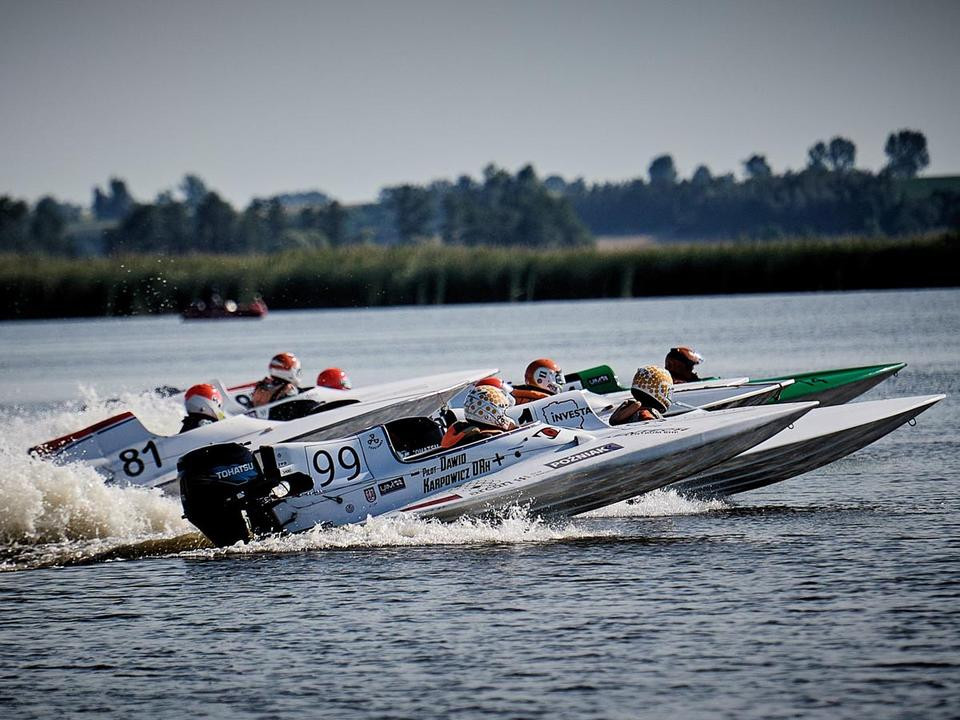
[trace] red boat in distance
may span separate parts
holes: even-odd
[[[268,311],[266,303],[258,295],[251,303],[239,304],[232,300],[223,301],[218,295],[213,295],[209,301],[195,300],[181,314],[184,320],[239,318],[264,318]]]

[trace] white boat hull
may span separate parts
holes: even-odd
[[[767,486],[811,471],[850,454],[879,439],[931,407],[946,396],[937,395],[880,400],[814,409],[791,428],[727,461],[670,487],[684,494],[705,497],[723,497]]]

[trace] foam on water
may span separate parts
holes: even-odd
[[[502,518],[492,521],[466,518],[450,523],[399,516],[371,517],[364,523],[324,529],[320,528],[290,536],[266,538],[246,544],[241,543],[224,548],[198,550],[189,554],[208,556],[266,552],[273,553],[299,552],[307,550],[417,546],[540,543],[614,535],[611,531],[580,527],[575,523],[552,524],[528,517],[519,509]]]
[[[16,569],[27,556],[29,565],[68,562],[149,538],[175,537],[193,531],[192,525],[181,519],[182,510],[177,499],[162,496],[158,491],[139,488],[108,486],[94,470],[80,463],[57,465],[29,456],[27,450],[34,445],[82,428],[127,409],[132,410],[151,427],[163,432],[175,431],[181,412],[177,402],[158,397],[152,393],[126,395],[116,400],[103,400],[90,391],[83,391],[83,401],[75,407],[57,410],[0,410],[0,462],[4,471],[0,479],[0,541],[4,546],[0,569]]]
[[[702,500],[686,497],[673,490],[665,489],[658,489],[624,502],[602,508],[580,516],[588,518],[651,517],[698,514],[718,510],[728,509],[730,506],[722,500]]]

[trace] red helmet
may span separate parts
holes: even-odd
[[[682,346],[671,348],[667,355],[667,359],[676,359],[693,366],[702,362],[703,357],[690,347]]]
[[[525,383],[553,394],[561,392],[566,380],[559,365],[550,358],[539,358],[529,364],[525,372]]]
[[[186,410],[189,414],[198,414],[217,420],[224,418],[222,410],[222,399],[218,390],[209,384],[197,384],[187,390],[184,399]]]
[[[475,382],[473,386],[478,387],[487,386],[494,387],[502,391],[510,402],[511,406],[515,404],[515,400],[512,394],[513,388],[510,383],[494,376],[481,379]]]
[[[300,388],[302,375],[300,362],[294,354],[290,353],[284,352],[276,355],[271,359],[268,368],[269,375],[275,378],[291,383]]]
[[[316,385],[329,388],[343,390],[347,390],[352,388],[351,381],[345,372],[340,368],[332,367],[324,370],[317,375]]]

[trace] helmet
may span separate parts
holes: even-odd
[[[561,392],[565,379],[561,368],[553,360],[546,358],[540,358],[530,363],[525,372],[525,381],[527,385],[536,387],[553,394]]]
[[[672,403],[671,397],[673,386],[672,378],[669,372],[663,368],[653,365],[641,367],[637,370],[632,383],[631,391],[636,400],[650,402],[662,412],[666,411]]]
[[[190,414],[199,414],[215,420],[223,419],[224,415],[222,411],[222,399],[218,390],[209,384],[197,384],[188,389],[185,394],[185,403],[186,411]]]
[[[291,353],[284,352],[276,355],[271,359],[268,368],[269,375],[275,378],[291,383],[297,387],[300,387],[301,381],[301,365],[296,356]]]
[[[691,348],[684,346],[671,348],[666,357],[666,362],[673,360],[678,360],[686,364],[691,368],[703,361],[703,357]]]
[[[341,390],[347,390],[352,388],[351,381],[345,372],[340,368],[332,367],[324,370],[317,375],[316,385],[329,388]]]
[[[516,401],[512,394],[513,389],[510,383],[494,376],[481,379],[474,383],[475,387],[488,386],[496,388],[502,391],[508,400],[509,403],[512,407],[516,402]]]
[[[471,388],[464,401],[464,415],[466,419],[479,423],[496,427],[506,430],[513,426],[513,422],[506,414],[506,410],[510,407],[510,403],[505,393],[496,387],[485,385]]]

